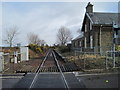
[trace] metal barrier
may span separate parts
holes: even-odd
[[[106,69],[111,68],[116,68],[120,67],[120,51],[106,51]]]
[[[113,68],[120,67],[120,52],[118,48],[117,50],[117,46],[115,47],[106,46],[104,47],[85,47],[87,48],[82,47],[76,48],[72,48],[71,52],[68,53],[68,55],[65,55],[67,59],[75,62],[83,69],[98,69]]]
[[[115,52],[110,49],[111,51],[100,52],[88,51],[84,52],[86,51],[81,51],[81,49],[79,48],[74,48],[76,49],[72,49],[71,52],[66,53],[64,54],[63,52],[63,55],[67,60],[75,62],[80,68],[85,69],[105,69],[112,68],[116,68],[120,67],[120,51],[115,51]]]

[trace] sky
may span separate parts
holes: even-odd
[[[8,29],[13,26],[17,26],[18,28],[19,33],[18,37],[17,42],[22,44],[23,45],[28,45],[27,36],[30,32],[33,33],[38,34],[40,38],[41,39],[45,40],[47,44],[52,45],[56,43],[56,37],[58,30],[61,26],[65,26],[65,27],[69,28],[72,33],[73,39],[79,35],[78,30],[79,29],[81,28],[85,12],[85,8],[88,2],[2,2],[2,24],[1,23],[0,25],[2,25],[2,38],[3,40],[5,37],[5,33],[6,29]],[[93,8],[94,12],[113,12],[117,13],[118,11],[118,3],[116,2],[91,2],[94,6]]]

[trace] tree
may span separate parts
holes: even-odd
[[[72,40],[72,36],[70,30],[67,28],[63,26],[59,28],[57,35],[57,40],[59,44],[63,46],[68,42]]]
[[[43,45],[45,44],[45,41],[40,39],[38,35],[34,33],[29,33],[28,36],[28,43],[30,44]]]
[[[6,31],[6,37],[5,38],[7,39],[3,40],[8,44],[9,44],[10,48],[11,47],[15,44],[18,33],[18,27],[16,26],[14,26],[12,27],[7,30]]]
[[[33,33],[29,33],[28,36],[28,43],[30,44],[34,44],[39,45],[41,40],[40,39],[38,35]]]

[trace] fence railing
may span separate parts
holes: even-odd
[[[77,56],[76,63],[78,63],[81,68],[84,69],[104,69],[105,67],[105,63],[106,57],[103,55],[97,52],[98,53],[92,52],[83,52],[75,51],[75,56]]]
[[[106,53],[106,51],[113,51],[114,48],[116,52],[117,48],[117,46],[113,47],[109,46],[105,46],[103,47],[88,47],[84,48],[86,47],[81,47],[77,48],[73,47],[72,50],[76,51],[87,52],[93,52],[97,53],[97,52],[103,55],[107,54]]]
[[[120,51],[106,51],[106,68],[115,68],[120,67]]]
[[[67,60],[75,62],[77,65],[83,69],[102,69],[115,68],[119,67],[120,69],[120,51],[112,51],[112,49],[110,49],[110,51],[99,52],[89,51],[84,51],[80,49],[82,48],[75,48],[71,50],[72,51],[64,54],[62,55],[65,56]],[[105,49],[103,50],[108,50],[108,47]]]

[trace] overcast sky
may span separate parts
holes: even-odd
[[[88,2],[3,2],[2,5],[2,15],[3,35],[2,35],[4,39],[5,33],[5,29],[15,25],[19,28],[19,32],[20,32],[18,39],[21,44],[23,45],[27,45],[27,34],[30,32],[32,32],[39,35],[40,38],[45,40],[47,43],[47,44],[51,45],[55,43],[56,43],[56,35],[58,30],[61,26],[65,26],[70,29],[71,33],[72,31],[73,38],[77,37],[79,35],[77,32],[78,29],[81,28],[82,23],[85,12],[85,8]],[[97,12],[118,12],[118,3],[116,2],[92,2],[92,3],[94,6],[94,11]]]

